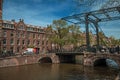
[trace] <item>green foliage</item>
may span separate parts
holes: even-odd
[[[86,39],[85,41],[86,37],[85,39],[85,33],[82,33],[80,30],[80,26],[72,25],[68,25],[65,21],[61,20],[54,20],[52,24],[48,26],[46,30],[46,34],[48,34],[48,38],[50,42],[51,40],[51,43],[57,44],[57,46],[59,49],[63,48],[64,45],[73,45],[73,47],[77,47],[79,45],[77,44],[82,45],[86,44]],[[107,38],[109,37],[107,37],[101,32],[99,32],[99,36],[100,40],[98,41],[100,41],[100,45],[105,46],[116,45],[120,45],[120,39],[118,39],[118,40],[113,37]],[[94,36],[91,32],[90,35],[90,40],[94,46],[95,44],[96,46],[96,42],[95,35]]]
[[[69,41],[70,43],[75,45],[79,42],[80,38],[80,32],[81,34],[80,27],[75,25],[71,25],[67,28],[69,28],[70,36]]]
[[[110,44],[110,46],[113,45],[120,45],[120,39],[115,39],[112,35],[109,40],[110,40],[109,46]]]
[[[61,49],[62,47],[65,43],[65,38],[68,32],[67,25],[67,23],[65,21],[61,20],[54,20],[51,26],[50,24],[48,27],[49,30],[51,30],[51,34],[52,33],[50,37],[49,36],[49,40],[53,43],[58,44]]]
[[[108,46],[108,42],[109,44],[108,40],[107,40],[105,35],[101,32],[98,33],[99,35],[100,40],[99,38],[100,43],[99,41],[100,45],[104,46]]]
[[[72,44],[76,45],[78,43],[80,36],[80,31],[79,26],[72,25],[68,25],[64,20],[54,20],[51,26],[50,24],[48,27],[49,31],[51,27],[51,32],[52,32],[51,36],[49,38],[50,41],[55,44],[58,44],[60,49],[65,45],[68,44]]]

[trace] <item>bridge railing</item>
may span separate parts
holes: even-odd
[[[82,52],[86,51],[85,47],[84,49],[82,48],[78,48],[80,49],[72,49],[68,50],[64,49],[57,49],[49,50],[48,53],[52,53],[61,52]]]
[[[120,47],[119,46],[113,47],[107,47],[109,48],[103,47],[99,47],[99,49],[98,49],[94,46],[90,47],[90,48],[88,52],[97,53],[97,52],[104,53],[109,53],[111,54],[118,53],[119,55],[120,51]],[[78,47],[70,50],[62,49],[57,49],[49,50],[48,53],[52,53],[61,52],[81,52],[79,53],[87,52],[87,48],[85,47]]]

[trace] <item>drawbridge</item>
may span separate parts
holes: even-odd
[[[116,6],[118,7],[114,7],[106,9],[102,9],[94,11],[84,13],[76,14],[69,16],[61,18],[61,19],[74,24],[85,24],[86,34],[86,42],[88,52],[90,48],[90,43],[89,28],[89,24],[93,24],[93,25],[95,29],[97,39],[96,40],[97,44],[97,48],[98,50],[100,43],[99,45],[99,40],[100,38],[98,32],[99,34],[99,24],[97,23],[101,22],[105,22],[109,21],[120,20],[120,6]]]

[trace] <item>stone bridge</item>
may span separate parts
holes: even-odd
[[[97,66],[98,64],[98,67],[101,63],[101,65],[105,65],[106,63],[106,59],[109,59],[115,61],[118,65],[120,68],[120,54],[116,54],[102,53],[88,53],[80,54],[82,53],[73,54],[69,53],[71,54],[61,54],[52,53],[48,54],[45,54],[31,55],[15,56],[3,58],[0,58],[0,67],[16,66],[21,65],[29,64],[40,63],[77,63],[82,64],[86,66]]]
[[[106,63],[104,62],[107,58],[108,59],[115,61],[118,65],[120,68],[120,54],[116,54],[104,53],[84,53],[84,65],[89,66],[97,66],[99,63],[104,64]]]
[[[47,62],[52,63],[60,63],[59,60],[58,56],[54,53],[50,54],[42,54],[34,55],[30,55],[16,56],[8,57],[4,58],[0,58],[0,67],[4,67],[13,66],[23,65],[28,64],[41,63],[49,63]]]

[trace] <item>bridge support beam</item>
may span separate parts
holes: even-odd
[[[97,53],[99,49],[99,29],[98,28],[99,26],[97,21],[95,22],[94,23],[96,30],[97,41],[96,39],[97,45],[97,51],[96,49]]]
[[[85,16],[85,20],[86,32],[86,40],[87,50],[88,52],[90,48],[90,44],[89,33],[89,24],[88,20],[89,22],[88,18],[89,14],[86,14]]]

